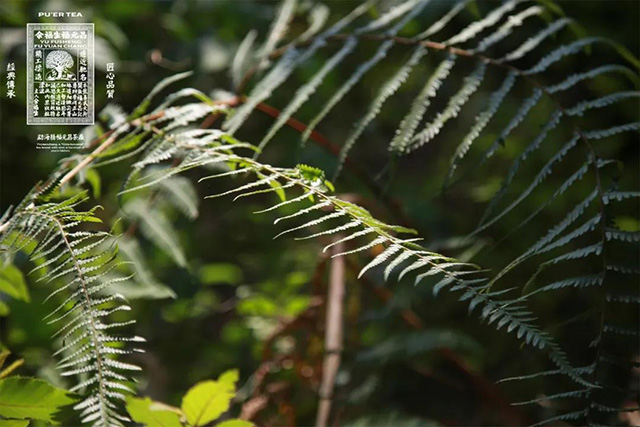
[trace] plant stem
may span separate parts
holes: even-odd
[[[331,260],[329,287],[327,297],[325,343],[325,353],[323,365],[322,381],[319,394],[319,404],[316,421],[316,427],[327,427],[331,409],[333,392],[336,378],[340,365],[343,340],[343,303],[345,292],[345,264],[344,257],[336,257]],[[343,252],[343,243],[335,245],[333,253]]]

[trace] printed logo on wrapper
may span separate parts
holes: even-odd
[[[58,23],[54,24],[27,24],[27,125],[49,125],[66,124],[89,125],[94,124],[94,25],[90,23],[75,24],[67,23]]]

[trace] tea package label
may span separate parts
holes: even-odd
[[[94,124],[94,25],[90,23],[73,24],[69,23],[58,23],[54,24],[27,24],[27,125],[49,125],[64,124],[87,125]]]

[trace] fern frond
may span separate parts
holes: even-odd
[[[320,48],[325,44],[325,39],[339,32],[358,17],[366,12],[370,5],[368,1],[355,8],[351,13],[350,13],[324,32],[317,36],[312,44],[306,49],[305,53],[300,55],[295,48],[289,50],[278,63],[252,91],[249,97],[249,101],[239,108],[234,115],[225,122],[224,128],[228,130],[230,134],[234,134],[259,103],[263,101],[281,84],[282,84],[295,68],[312,56]],[[387,16],[386,14],[378,20],[373,22],[382,22]]]
[[[583,418],[587,415],[587,410],[580,410],[571,412],[545,419],[545,420],[538,423],[532,425],[532,427],[547,425],[560,421],[579,420]]]
[[[537,6],[532,6],[517,14],[509,16],[509,19],[492,34],[483,39],[472,52],[476,53],[480,53],[487,50],[490,47],[498,43],[510,35],[513,31],[515,27],[522,26],[525,20],[530,17],[539,16],[544,12],[544,8]]]
[[[134,111],[130,117],[130,119],[134,119],[139,117],[143,115],[147,110],[150,105],[152,99],[159,93],[167,87],[172,84],[176,82],[186,78],[192,75],[191,71],[182,73],[176,74],[160,81],[159,83],[155,85],[149,93],[134,110]]]
[[[354,129],[346,139],[340,153],[339,163],[335,175],[339,175],[342,167],[350,151],[368,124],[372,122],[380,112],[385,101],[397,91],[407,79],[411,71],[419,62],[423,56],[427,54],[427,49],[422,46],[418,46],[413,52],[410,58],[398,70],[395,75],[382,86],[375,99],[372,103],[366,115],[359,120],[354,127]]]
[[[477,35],[487,28],[489,28],[499,22],[502,17],[512,11],[522,0],[509,0],[499,7],[488,13],[486,17],[470,24],[459,33],[445,41],[444,44],[449,45],[454,45],[462,43],[472,39]]]
[[[486,292],[487,278],[477,277],[481,272],[476,265],[463,262],[426,250],[415,243],[418,239],[395,236],[410,231],[401,227],[389,225],[376,219],[362,207],[329,194],[323,171],[300,164],[295,168],[277,168],[237,154],[222,154],[213,147],[199,148],[199,164],[228,163],[230,171],[207,176],[200,180],[238,175],[254,178],[250,181],[213,196],[215,197],[232,194],[251,196],[261,192],[254,192],[255,187],[273,185],[287,193],[296,190],[302,193],[278,203],[276,207],[295,206],[295,212],[278,218],[274,222],[290,222],[313,215],[314,219],[305,219],[302,224],[290,226],[274,237],[313,229],[311,234],[301,238],[320,238],[331,235],[339,236],[336,240],[325,247],[325,251],[339,243],[353,246],[332,256],[345,256],[365,252],[380,245],[385,249],[361,270],[360,275],[386,263],[385,278],[400,264],[411,259],[411,263],[400,273],[399,280],[411,271],[416,273],[415,284],[421,283],[432,277],[438,279],[432,284],[434,295],[447,286],[451,292],[461,291],[465,294],[463,300],[469,300],[473,307],[482,307],[481,317],[490,323],[497,322],[499,326],[508,325],[507,330],[534,347],[547,350],[551,360],[576,382],[584,385],[590,384],[573,371],[564,354],[549,334],[534,325],[534,318],[521,309],[495,299],[503,295],[502,291]],[[136,182],[126,192],[142,188]],[[268,212],[274,210],[273,206],[259,212]],[[310,206],[301,206],[304,201],[310,201]],[[319,231],[325,224],[331,224]]]
[[[199,200],[196,192],[190,181],[186,178],[177,176],[173,176],[166,180],[162,180],[159,184],[162,193],[167,199],[171,200],[173,206],[182,211],[189,219],[195,219],[198,215],[198,208]]]
[[[571,108],[567,109],[566,114],[570,116],[580,116],[591,109],[602,108],[627,99],[640,97],[640,92],[627,91],[610,94],[594,100],[584,101]]]
[[[306,141],[309,137],[314,129],[345,96],[361,79],[365,74],[386,57],[387,53],[395,43],[391,40],[387,40],[381,45],[370,59],[360,65],[354,72],[335,93],[322,109],[310,122],[307,128],[302,135],[302,140]],[[418,15],[427,4],[427,1],[421,0],[411,0],[401,6],[410,5],[409,12],[396,25],[386,32],[387,36],[392,37],[396,35],[411,19]],[[356,34],[360,33],[356,30]]]
[[[284,36],[288,29],[288,25],[295,12],[296,0],[285,0],[280,6],[275,20],[273,22],[268,36],[264,44],[258,53],[258,60],[262,63],[266,63],[269,55],[274,50],[278,43]]]
[[[567,18],[562,18],[553,22],[537,34],[526,41],[516,49],[502,58],[496,60],[500,63],[505,62],[511,62],[521,58],[541,44],[544,40],[552,36],[571,23],[571,20]]]
[[[525,99],[516,113],[512,118],[507,126],[501,131],[500,135],[486,152],[482,160],[483,163],[497,151],[500,147],[504,145],[507,138],[516,127],[525,120],[528,114],[537,104],[542,96],[543,92],[541,89],[535,88],[531,96]]]
[[[459,91],[451,97],[446,108],[438,114],[434,121],[426,125],[425,128],[412,138],[411,147],[404,147],[403,151],[411,151],[416,149],[433,139],[440,131],[446,122],[458,115],[462,107],[468,100],[471,95],[477,90],[485,76],[486,66],[485,62],[480,62],[475,70],[469,76],[464,79],[463,85]]]
[[[573,135],[575,136],[561,147],[556,153],[543,167],[534,178],[529,186],[525,190],[521,192],[517,198],[504,209],[489,220],[480,225],[474,232],[474,234],[479,232],[487,228],[495,223],[511,211],[533,192],[535,188],[539,186],[552,172],[553,167],[565,157],[569,151],[576,147],[579,139],[579,135]],[[586,165],[585,165],[565,181],[560,188],[560,190],[566,189],[570,185],[586,171]],[[517,170],[517,166],[513,169]]]
[[[83,422],[91,422],[97,426],[113,426],[128,422],[128,418],[120,414],[114,401],[125,399],[122,391],[133,392],[126,384],[130,379],[118,372],[124,370],[140,370],[137,366],[115,361],[114,356],[138,350],[119,349],[121,342],[143,342],[143,338],[112,335],[107,334],[108,330],[129,325],[134,321],[107,323],[106,319],[114,312],[130,310],[119,295],[103,296],[114,280],[105,280],[106,274],[114,268],[114,253],[108,242],[113,237],[105,232],[80,230],[83,223],[100,221],[94,214],[94,210],[84,211],[77,210],[78,205],[86,201],[86,197],[81,194],[60,203],[47,203],[16,211],[10,219],[10,225],[0,236],[1,241],[9,247],[10,253],[20,250],[29,250],[30,258],[45,260],[33,269],[42,273],[37,281],[63,282],[47,299],[52,299],[63,292],[68,295],[46,318],[57,316],[48,322],[61,325],[55,335],[63,343],[56,354],[65,354],[58,364],[63,376],[83,375],[85,379],[74,387],[73,391],[83,391],[84,400],[78,404]],[[37,242],[30,251],[25,245],[25,241]]]
[[[582,397],[586,395],[590,389],[579,389],[566,392],[558,393],[552,395],[544,396],[531,400],[513,403],[513,405],[520,406],[532,404],[542,402],[550,402],[557,399],[566,398],[578,398]]]
[[[610,64],[597,67],[588,71],[580,73],[576,73],[571,75],[561,82],[547,88],[547,91],[552,94],[570,89],[579,83],[585,80],[594,78],[606,73],[618,72],[631,76],[632,80],[636,79],[636,75],[630,68],[620,65],[614,64]]]
[[[541,59],[538,63],[529,69],[523,71],[524,75],[532,75],[541,73],[546,70],[552,65],[558,62],[567,56],[579,53],[584,47],[591,45],[597,42],[605,42],[605,39],[594,37],[581,39],[567,45],[560,46]]]
[[[123,208],[124,212],[139,222],[142,231],[146,238],[152,241],[165,252],[180,266],[186,266],[187,261],[179,239],[169,221],[161,210],[157,209],[153,209],[141,199],[137,198],[127,203]]]
[[[411,140],[414,139],[414,134],[430,103],[430,99],[436,96],[437,91],[442,85],[443,81],[449,74],[455,62],[456,56],[450,56],[441,62],[432,75],[427,81],[421,92],[414,100],[410,110],[400,124],[395,136],[390,145],[390,149],[396,151],[405,151]],[[426,130],[419,135],[425,134]]]
[[[491,94],[487,108],[476,119],[476,121],[467,135],[463,139],[459,146],[457,147],[453,156],[447,180],[452,177],[459,163],[469,150],[474,141],[480,134],[484,128],[495,114],[502,103],[506,96],[513,86],[517,76],[516,72],[510,72],[505,79],[503,83],[498,90]]]
[[[258,149],[263,149],[267,144],[285,124],[290,117],[306,102],[317,89],[329,73],[340,63],[344,60],[346,56],[354,50],[357,44],[356,38],[353,38],[348,40],[340,50],[329,59],[312,79],[305,85],[300,87],[297,91],[292,100],[283,111],[262,140],[258,145]]]

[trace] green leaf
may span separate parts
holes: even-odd
[[[285,191],[281,188],[281,184],[279,182],[275,181],[270,181],[269,184],[272,188],[274,188],[275,193],[277,194],[281,201],[285,201],[286,200],[286,196]]]
[[[182,399],[182,409],[189,423],[194,426],[202,426],[216,419],[229,409],[230,403],[235,394],[235,389],[234,385],[231,381],[233,378],[233,373],[226,373],[221,376],[219,381],[215,381],[211,380],[198,383],[189,390]]]
[[[328,190],[333,193],[335,192],[335,187],[331,181],[327,180],[325,180],[324,182],[325,188],[326,186]]]
[[[3,292],[16,299],[21,300],[26,302],[30,302],[30,297],[23,275],[19,269],[12,264],[7,264],[0,271],[0,292]]]
[[[304,164],[299,164],[295,167],[299,172],[302,178],[306,181],[312,182],[316,181],[320,181],[320,182],[324,181],[325,177],[324,171],[318,168]]]
[[[566,16],[565,13],[561,7],[553,1],[551,0],[537,0],[537,2],[541,4],[545,7],[549,9],[554,13],[560,16]]]
[[[26,427],[30,424],[28,420],[0,420],[0,427]]]
[[[65,390],[55,387],[44,381],[31,378],[21,377],[10,377],[0,381],[0,415],[6,417],[24,419],[36,419],[54,423],[53,415],[62,407],[72,403],[76,400]]]
[[[199,271],[200,279],[204,284],[210,284],[223,283],[233,285],[239,284],[243,279],[243,271],[237,265],[228,263],[212,263],[201,267]]]
[[[135,299],[140,298],[153,299],[176,298],[175,292],[168,286],[158,281],[154,276],[152,271],[147,264],[143,253],[138,241],[135,237],[130,237],[124,236],[118,239],[118,246],[121,254],[124,261],[130,262],[131,267],[135,274],[133,279],[135,285],[129,281],[114,283],[111,288],[114,292],[122,294],[128,299]]]
[[[151,209],[148,203],[140,199],[135,199],[125,204],[124,211],[139,221],[141,230],[144,236],[150,240],[163,251],[172,258],[178,266],[185,267],[187,263],[187,259],[181,246],[177,230],[166,215],[161,211],[157,209]]]
[[[86,171],[86,178],[87,182],[91,185],[94,198],[98,199],[101,195],[101,178],[98,172],[95,169],[91,168]]]
[[[481,19],[482,15],[479,9],[478,5],[476,1],[472,1],[468,3],[467,3],[466,7],[475,19]]]
[[[629,50],[623,45],[619,43],[612,41],[608,41],[611,46],[616,50],[618,54],[631,64],[636,70],[640,68],[640,60]]]
[[[0,317],[5,317],[9,315],[10,311],[9,305],[5,303],[6,302],[0,300]]]
[[[138,147],[144,138],[146,138],[152,131],[145,131],[137,134],[130,134],[125,136],[121,139],[114,145],[97,156],[100,159],[107,157],[111,159],[120,154],[128,152]]]
[[[216,424],[216,426],[214,427],[254,427],[254,424],[250,422],[244,420],[236,419],[232,419]]]
[[[233,369],[231,370],[226,371],[218,377],[218,382],[222,383],[226,383],[232,385],[235,389],[235,384],[238,382],[239,378],[239,373],[237,369]]]
[[[151,427],[180,427],[181,425],[178,414],[171,410],[171,407],[154,401],[149,398],[143,398],[128,397],[126,403],[126,409],[133,420],[146,426]]]
[[[640,222],[638,219],[631,216],[617,216],[614,218],[614,222],[620,231],[627,231],[631,232],[640,231]]]

